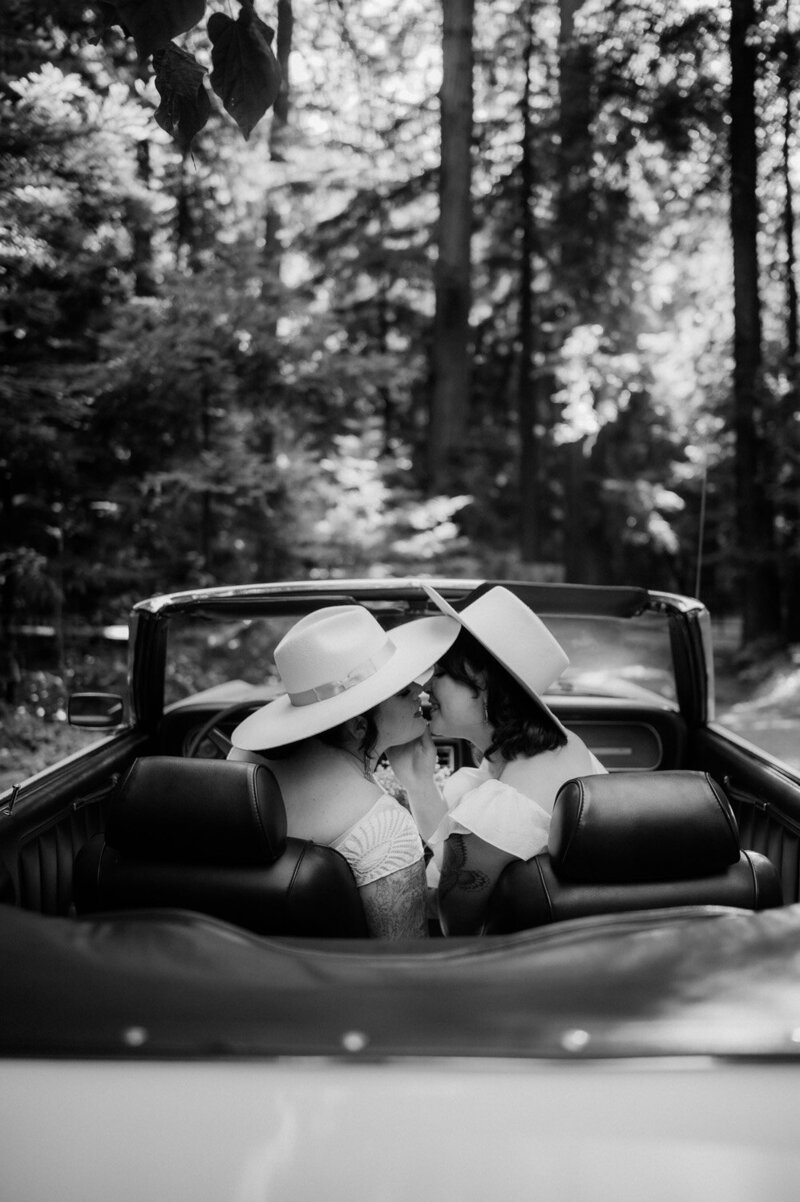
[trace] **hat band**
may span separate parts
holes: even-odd
[[[293,706],[305,706],[337,696],[371,677],[392,658],[396,651],[396,645],[388,638],[381,650],[349,672],[344,678],[324,683],[318,686],[303,691],[287,694]]]

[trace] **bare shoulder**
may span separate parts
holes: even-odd
[[[380,787],[372,780],[364,777],[353,757],[338,749],[308,743],[298,754],[274,761],[273,767],[282,791],[290,833],[299,837],[311,838],[321,842],[334,842],[370,809],[381,795]]]

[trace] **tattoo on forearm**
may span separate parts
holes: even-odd
[[[363,888],[361,893],[370,934],[374,937],[393,939],[427,937],[427,886],[424,862],[421,858],[415,864],[380,879]]]
[[[465,867],[467,859],[466,849],[463,835],[451,834],[447,841],[439,887],[439,894],[442,898],[455,889],[471,892],[475,892],[489,888],[492,882],[486,872]]]

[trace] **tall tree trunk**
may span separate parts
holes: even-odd
[[[471,357],[469,319],[471,298],[470,274],[472,207],[471,200],[473,104],[472,51],[474,0],[443,0],[443,73],[441,93],[441,161],[439,195],[438,256],[435,271],[435,309],[432,356],[432,391],[428,443],[428,481],[431,492],[445,491],[452,476],[453,455],[462,444],[467,421],[471,383]]]
[[[560,0],[559,65],[559,133],[557,214],[559,233],[561,266],[568,275],[574,306],[580,312],[593,298],[594,289],[592,267],[595,257],[593,248],[591,171],[593,150],[591,124],[594,115],[592,93],[593,71],[593,52],[591,46],[575,36],[574,19],[585,0]]]
[[[134,289],[137,297],[151,297],[156,295],[158,290],[154,266],[153,241],[152,225],[150,220],[141,220],[138,216],[133,219],[132,236],[134,265]],[[137,175],[145,188],[149,189],[151,180],[150,143],[148,139],[143,139],[136,145]]]
[[[4,556],[4,570],[0,578],[0,701],[15,705],[18,699],[17,690],[21,680],[21,670],[18,656],[19,650],[17,636],[13,629],[13,624],[16,612],[18,577],[18,570],[13,561],[12,553],[6,550]],[[0,515],[11,506],[5,504],[6,498],[0,496]],[[4,479],[0,484],[4,493],[6,481]]]
[[[281,70],[281,85],[274,105],[269,138],[269,156],[272,162],[282,162],[284,158],[284,146],[288,123],[290,102],[289,67],[294,21],[292,0],[278,0],[277,14],[276,57]],[[265,221],[264,262],[271,271],[273,280],[277,282],[280,276],[281,252],[279,237],[282,223],[280,208],[271,195],[267,195]]]
[[[731,184],[730,220],[733,249],[734,285],[734,427],[736,439],[735,466],[743,628],[743,643],[778,633],[780,626],[780,596],[774,541],[773,509],[767,488],[765,448],[762,431],[762,335],[757,246],[758,208],[757,198],[756,77],[756,48],[752,36],[756,22],[754,0],[732,0],[729,41],[731,82],[729,141]]]
[[[200,524],[199,539],[202,568],[205,576],[204,583],[213,578],[213,524],[214,520],[211,491],[207,483],[207,477],[212,441],[211,418],[211,405],[207,384],[203,382],[200,401],[201,405],[200,418],[201,422],[200,433],[204,475],[206,483],[202,490],[200,500]]]
[[[583,0],[560,0],[559,63],[559,136],[557,210],[558,259],[561,270],[561,284],[571,299],[571,312],[562,325],[566,334],[569,327],[586,320],[592,299],[591,165],[592,155],[591,119],[593,63],[591,49],[575,38],[574,20]],[[562,456],[565,467],[563,474],[564,502],[563,560],[566,579],[577,582],[602,582],[603,565],[598,559],[592,526],[598,511],[598,499],[595,495],[591,456],[586,453],[585,439],[564,447]]]
[[[132,236],[134,263],[134,284],[135,294],[140,297],[149,297],[157,295],[158,289],[155,273],[152,224],[148,214],[145,220],[136,215],[133,220]],[[137,176],[148,193],[151,186],[151,158],[149,137],[136,143]],[[148,73],[145,64],[139,64],[137,71],[137,80],[144,82]]]
[[[280,236],[283,223],[283,205],[290,205],[287,184],[282,194],[268,182],[265,201],[262,288],[264,297],[273,302],[265,307],[265,336],[274,340],[278,329],[283,251]],[[268,150],[270,161],[277,164],[284,161],[288,130],[291,98],[289,68],[294,26],[293,0],[278,0],[275,51],[281,74],[280,88],[273,109],[269,135]],[[275,504],[275,497],[266,492],[258,501],[254,543],[255,577],[261,580],[273,580],[281,552],[275,536],[273,508]],[[265,459],[271,458],[273,451],[273,433],[270,421],[259,422],[259,450]],[[270,403],[268,395],[263,403],[268,407]]]
[[[533,286],[534,224],[533,197],[534,180],[531,111],[531,71],[533,56],[533,0],[526,0],[523,10],[525,23],[524,38],[524,82],[522,104],[522,137],[520,170],[521,246],[519,320],[519,338],[520,358],[517,405],[520,449],[519,460],[519,544],[521,560],[534,564],[541,555],[539,532],[541,512],[539,480],[540,462],[538,438],[539,380],[534,369],[535,348]]]
[[[794,81],[797,68],[797,50],[789,22],[790,0],[786,0],[786,25],[782,62],[781,83],[784,105],[781,169],[784,191],[784,229],[786,256],[786,339],[789,368],[793,390],[797,385],[798,363],[798,293],[796,275],[795,218],[793,192],[791,180],[792,152],[794,140],[793,119],[794,91]]]
[[[785,531],[782,561],[784,584],[784,636],[789,643],[800,643],[800,442],[796,430],[796,416],[800,403],[800,379],[798,313],[798,293],[796,277],[795,217],[791,167],[794,142],[794,83],[797,66],[797,51],[794,33],[790,24],[791,0],[786,0],[785,21],[781,49],[780,84],[784,108],[783,115],[781,172],[783,188],[783,221],[785,242],[787,389],[783,399],[780,429],[783,435],[783,491],[781,514]]]
[[[190,203],[190,189],[188,181],[189,164],[191,160],[190,152],[183,152],[178,171],[175,228],[175,250],[176,260],[180,268],[191,270],[194,254],[195,224],[193,220]]]

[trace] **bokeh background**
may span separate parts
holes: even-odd
[[[797,742],[797,646],[800,642],[800,444],[795,226],[798,156],[798,0],[673,0],[258,0],[278,89],[267,98],[256,64],[236,80],[241,106],[222,104],[207,23],[214,11],[239,19],[252,4],[165,0],[159,6],[46,0],[4,0],[0,47],[0,763],[38,765],[71,738],[62,718],[69,687],[104,687],[124,673],[125,647],[116,634],[134,600],[155,592],[218,583],[352,575],[429,574],[636,584],[699,595],[711,608],[718,634],[721,709],[748,734],[763,723],[788,756]],[[166,44],[199,68],[183,92],[166,97],[152,75]]]

